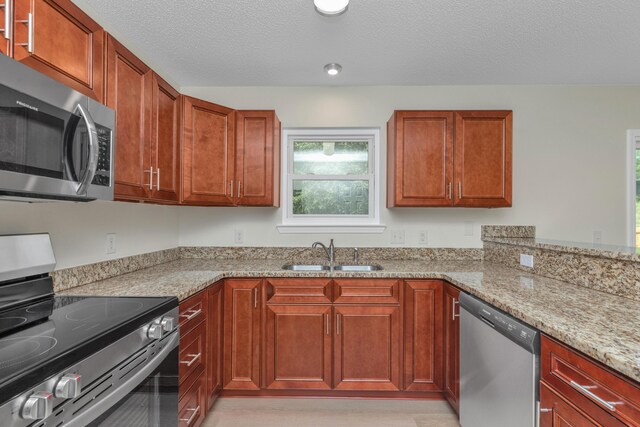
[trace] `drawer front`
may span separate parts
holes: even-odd
[[[589,413],[597,413],[598,408],[631,426],[640,426],[640,385],[625,378],[599,363],[548,337],[543,336],[541,343],[541,378],[565,396],[578,407]]]
[[[268,279],[266,282],[267,304],[331,304],[332,298],[331,279]]]
[[[196,371],[200,372],[204,370],[205,366],[206,336],[206,323],[202,322],[189,332],[181,337],[180,341],[179,358],[179,378],[181,384]]]
[[[178,427],[198,427],[203,421],[206,415],[206,395],[205,391],[206,387],[206,379],[204,374],[201,375],[185,393],[179,402],[178,409]]]
[[[181,334],[185,334],[199,323],[204,320],[206,313],[206,308],[207,292],[200,292],[181,302],[179,306],[180,330]]]
[[[335,303],[339,304],[344,303],[361,303],[374,304],[378,303],[385,304],[399,304],[400,299],[399,294],[399,280],[375,279],[340,279],[335,281],[334,287]]]

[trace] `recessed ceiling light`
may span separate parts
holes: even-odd
[[[345,12],[348,8],[349,0],[314,0],[314,5],[317,12],[323,15],[332,16],[338,15]]]
[[[335,76],[341,72],[342,68],[343,67],[339,64],[335,63],[329,63],[324,66],[324,70],[331,76]]]

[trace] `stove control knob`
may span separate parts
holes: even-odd
[[[52,413],[53,401],[53,394],[46,392],[37,392],[29,396],[21,410],[21,417],[24,419],[39,420],[47,418]]]
[[[175,328],[175,319],[172,317],[163,317],[161,321],[161,324],[164,332],[170,332],[174,330]]]
[[[164,333],[162,324],[158,323],[154,323],[149,326],[147,330],[147,334],[148,338],[153,339],[160,339],[162,338]]]
[[[78,397],[81,393],[81,377],[80,375],[68,373],[62,376],[55,386],[54,393],[55,397],[60,398],[69,399]]]

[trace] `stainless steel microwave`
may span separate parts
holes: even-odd
[[[0,198],[18,200],[51,199],[81,201],[89,201],[98,199],[113,200],[114,143],[115,112],[90,98],[4,55],[0,55]]]

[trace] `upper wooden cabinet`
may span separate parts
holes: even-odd
[[[116,136],[114,193],[117,200],[144,200],[149,198],[153,189],[154,177],[151,168],[150,132],[151,114],[151,94],[152,74],[150,69],[140,60],[116,40],[108,35],[107,42],[107,51],[106,74],[107,79],[106,96],[106,104],[116,111]]]
[[[229,108],[190,97],[184,95],[183,100],[182,170],[182,203],[200,205],[234,205],[235,168],[235,142],[234,134],[235,130],[234,111]]]
[[[99,101],[103,101],[103,62],[105,33],[101,27],[69,0],[6,0],[3,12],[7,14],[7,4],[13,6],[10,33],[10,45],[4,41],[0,49],[4,53],[10,53],[17,60]],[[4,27],[4,20],[0,24]],[[6,40],[6,28],[4,34]]]
[[[463,206],[470,207],[511,207],[512,153],[512,111],[395,111],[388,123],[387,154],[387,207]]]
[[[239,110],[236,116],[236,204],[244,206],[279,206],[280,174],[280,122],[274,111],[245,111]]]

